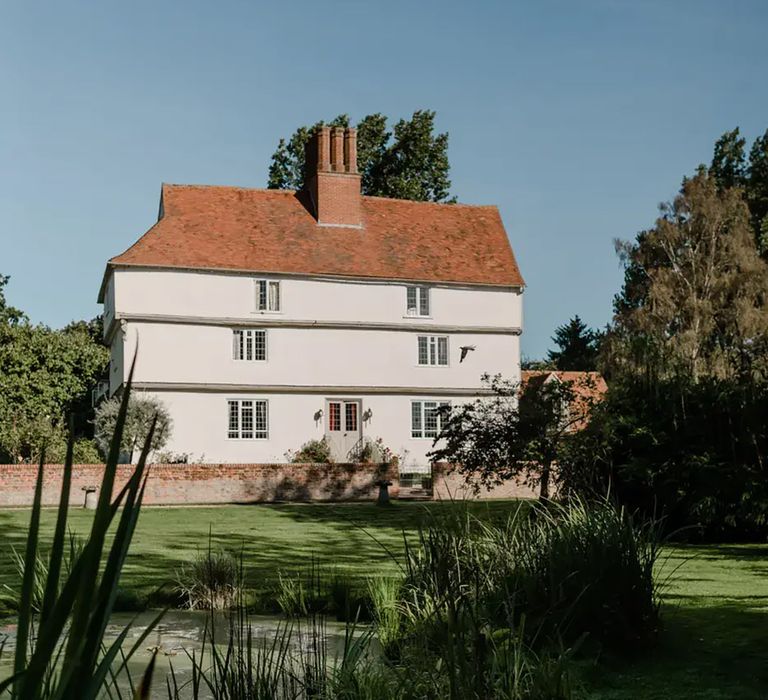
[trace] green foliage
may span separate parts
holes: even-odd
[[[493,395],[457,407],[447,413],[441,432],[435,440],[440,446],[428,453],[430,461],[454,463],[470,484],[492,487],[510,479],[522,477],[530,483],[539,485],[541,498],[549,498],[553,462],[557,462],[576,429],[587,421],[594,402],[594,380],[589,375],[575,381],[562,381],[543,374],[532,378],[522,387],[499,376],[482,378]]]
[[[577,314],[566,324],[558,327],[552,339],[558,349],[549,351],[547,359],[549,364],[555,369],[563,371],[595,371],[597,367],[597,362],[599,351],[600,334],[587,327]]]
[[[659,625],[659,599],[653,571],[659,552],[658,529],[655,524],[637,525],[629,516],[606,501],[589,502],[575,499],[563,505],[521,506],[503,523],[478,520],[460,508],[446,517],[436,519],[420,531],[417,546],[408,549],[406,575],[400,599],[402,645],[409,646],[408,637],[427,635],[436,646],[457,635],[468,639],[474,631],[517,635],[538,648],[550,648],[562,641],[577,644],[586,637],[593,643],[630,651],[654,643]]]
[[[739,190],[718,190],[715,179],[704,170],[683,183],[682,190],[672,203],[664,205],[654,227],[640,233],[634,243],[618,243],[617,248],[625,265],[624,287],[616,298],[613,327],[607,338],[605,357],[609,370],[616,374],[626,372],[646,376],[650,379],[671,377],[695,383],[706,377],[750,381],[768,377],[768,265],[759,257],[749,223],[749,213]]]
[[[713,159],[710,168],[710,173],[715,180],[719,189],[739,188],[749,208],[751,221],[757,247],[763,255],[768,254],[768,130],[754,141],[749,153],[749,159],[746,158],[746,139],[740,136],[739,127],[723,134],[715,145]]]
[[[763,135],[755,140],[750,151],[748,173],[746,184],[746,196],[751,215],[752,223],[758,247],[764,256],[768,251],[768,128]]]
[[[11,277],[0,274],[0,327],[17,325],[27,320],[26,315],[18,309],[7,304],[5,296],[4,290]]]
[[[155,424],[150,448],[154,452],[161,450],[167,443],[172,431],[173,423],[167,409],[159,399],[153,396],[133,395],[128,405],[122,432],[121,452],[127,454],[132,461],[134,453],[148,431],[150,425]],[[117,396],[101,403],[96,410],[95,425],[95,440],[102,450],[106,451],[121,411],[122,399]]]
[[[64,415],[74,413],[81,427],[90,411],[90,392],[107,367],[108,351],[81,328],[59,331],[22,322],[14,325],[0,325],[0,458],[13,461],[30,461],[36,459],[40,445],[47,440],[55,444],[54,451],[62,452]]]
[[[208,610],[227,610],[237,602],[241,594],[242,584],[242,571],[238,559],[230,553],[221,549],[213,549],[209,534],[209,545],[207,550],[197,553],[191,562],[182,566],[176,575],[176,590],[189,609]]]
[[[731,540],[763,540],[768,532],[768,475],[766,469],[768,450],[768,392],[765,385],[754,383],[741,384],[723,380],[705,380],[694,385],[668,380],[649,385],[644,382],[625,379],[612,382],[603,403],[596,408],[588,427],[573,438],[568,455],[563,458],[561,476],[564,487],[577,492],[611,493],[629,508],[648,514],[664,514],[666,527],[671,531],[683,529],[678,536],[712,541]]]
[[[144,472],[152,431],[151,426],[138,464],[128,482],[110,503],[116,476],[119,447],[130,391],[129,381],[101,483],[99,500],[89,536],[66,568],[66,534],[72,461],[71,448],[67,456],[53,541],[45,571],[39,567],[39,536],[44,467],[41,458],[27,538],[17,620],[17,641],[12,675],[0,683],[0,693],[8,691],[12,698],[60,698],[64,700],[89,699],[114,694],[121,697],[116,678],[127,672],[126,664],[158,622],[162,613],[145,630],[127,651],[122,649],[131,627],[126,627],[108,648],[103,642],[104,634],[114,606],[120,574],[134,532],[144,493]],[[111,544],[107,546],[107,530],[112,532]]]
[[[387,118],[379,113],[366,116],[358,124],[358,168],[361,175],[361,192],[366,195],[423,201],[448,201],[450,188],[447,133],[434,134],[435,111],[418,110],[409,119],[401,119],[394,126],[392,132],[387,131]],[[268,187],[272,189],[301,189],[304,184],[304,149],[315,128],[323,125],[347,127],[350,123],[348,115],[340,115],[327,124],[321,121],[310,127],[304,126],[297,129],[288,141],[281,139],[273,156],[269,170]]]
[[[290,452],[286,453],[286,458],[293,463],[332,463],[330,448],[325,436],[319,439],[313,439],[304,443],[298,451],[294,453]]]
[[[721,190],[735,187],[741,187],[745,184],[747,168],[746,164],[745,151],[746,140],[741,135],[738,127],[733,130],[724,133],[715,144],[713,158],[710,168],[710,173]]]

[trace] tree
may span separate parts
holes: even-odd
[[[756,238],[759,250],[764,254],[768,253],[768,128],[763,136],[756,139],[750,151],[746,190],[747,200],[751,215]]]
[[[607,354],[613,370],[641,372],[658,377],[674,376],[695,383],[705,377],[750,379],[768,374],[768,307],[768,266],[759,256],[751,230],[749,212],[738,189],[718,189],[716,179],[704,168],[694,177],[684,181],[681,191],[673,202],[664,205],[654,227],[639,234],[634,243],[617,242],[617,250],[625,265],[625,284],[614,304],[614,322],[609,337]]]
[[[410,120],[402,119],[395,124],[392,132],[387,131],[387,118],[379,113],[366,116],[358,124],[358,168],[361,174],[361,192],[367,195],[423,201],[448,201],[450,188],[447,133],[434,134],[435,112],[427,110],[415,111]],[[287,141],[281,138],[269,166],[268,185],[270,189],[301,189],[304,184],[304,149],[314,130],[326,123],[321,121],[310,127],[299,127]],[[351,123],[347,114],[338,116],[326,125],[346,127]]]
[[[595,371],[599,349],[599,334],[587,327],[577,314],[568,323],[557,328],[552,340],[559,349],[548,351],[548,360],[557,370],[566,371]]]
[[[746,179],[746,167],[745,150],[746,140],[740,136],[739,127],[724,133],[715,144],[713,158],[710,168],[710,173],[720,189],[725,189],[744,186]]]
[[[0,327],[5,326],[17,325],[26,320],[25,314],[20,310],[8,305],[5,298],[4,289],[11,277],[0,274]]]
[[[715,144],[712,163],[709,170],[719,189],[740,188],[749,208],[755,239],[760,253],[764,255],[768,254],[768,129],[762,137],[756,138],[749,152],[749,159],[746,158],[746,139],[740,136],[739,127],[731,131],[725,132]]]
[[[167,443],[172,431],[172,420],[164,404],[157,397],[132,394],[129,400],[125,423],[122,434],[121,451],[128,455],[128,459],[132,462],[136,448],[143,444],[155,419],[156,423],[150,448],[154,452],[161,450]],[[102,403],[96,408],[95,427],[95,438],[103,454],[107,455],[113,433],[114,434],[121,402],[120,397],[116,396]]]
[[[34,326],[25,321],[16,325],[0,327],[0,451],[6,459],[27,461],[35,458],[43,441],[58,439],[62,434],[67,415],[84,406],[90,408],[90,391],[106,369],[109,355],[107,348],[95,343],[85,330],[56,331],[41,325]]]
[[[524,386],[495,377],[483,377],[493,395],[458,407],[446,414],[443,427],[434,444],[441,445],[428,454],[432,462],[443,461],[455,465],[469,483],[491,487],[513,478],[523,478],[530,483],[538,484],[541,499],[549,499],[553,466],[559,459],[575,431],[586,425],[596,399],[594,380],[588,375],[577,381],[562,381],[546,372],[533,377]]]

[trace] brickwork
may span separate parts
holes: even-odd
[[[460,500],[470,499],[487,500],[518,499],[522,498],[529,499],[538,497],[537,491],[518,480],[510,480],[490,489],[483,487],[476,493],[467,483],[463,475],[451,470],[450,465],[439,463],[434,465],[432,470],[433,488],[433,497],[436,501],[449,499]]]
[[[157,505],[239,503],[289,501],[349,501],[374,500],[378,494],[377,481],[384,478],[392,482],[389,494],[395,499],[398,494],[398,474],[395,466],[366,464],[157,464],[150,467],[144,503]],[[37,465],[0,465],[0,507],[31,505],[37,476]],[[73,465],[70,504],[83,505],[85,496],[84,487],[99,486],[102,479],[103,465]],[[62,465],[52,464],[44,468],[43,505],[56,505],[59,501],[63,469]],[[133,471],[132,465],[119,465],[114,493],[123,486]]]

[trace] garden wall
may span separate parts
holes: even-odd
[[[157,505],[239,503],[290,501],[355,501],[376,499],[378,492],[377,481],[384,478],[392,482],[389,495],[398,497],[398,475],[396,466],[368,464],[156,464],[150,466],[144,503]],[[0,465],[0,507],[32,505],[38,466],[30,464],[17,465]],[[71,505],[83,505],[85,497],[84,487],[98,486],[102,480],[103,465],[73,465],[70,499]],[[59,464],[46,465],[44,472],[43,505],[57,505],[60,495],[63,466]],[[123,486],[133,471],[132,465],[118,465],[115,493]]]
[[[452,499],[457,500],[471,499],[484,500],[500,500],[505,499],[538,498],[538,491],[517,480],[510,480],[492,488],[481,487],[477,493],[473,488],[467,484],[464,476],[452,470],[451,465],[444,463],[433,464],[432,471],[433,499],[438,500]]]

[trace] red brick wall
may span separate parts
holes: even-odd
[[[537,498],[539,493],[534,489],[517,480],[510,480],[490,489],[483,487],[476,493],[471,486],[467,484],[464,476],[455,471],[451,471],[450,465],[439,463],[433,465],[432,471],[433,489],[433,496],[435,500],[453,499],[458,500],[470,499],[487,500],[500,499]]]
[[[394,483],[390,488],[390,496],[398,497],[398,467],[365,464],[157,464],[150,467],[144,502],[148,504],[205,504],[286,501],[347,501],[375,499],[378,493],[376,482],[383,476]],[[31,506],[37,475],[37,465],[0,465],[0,506]],[[72,505],[83,505],[85,494],[82,487],[101,485],[103,465],[73,465],[70,501]],[[44,468],[43,505],[57,505],[60,495],[63,466],[52,464]],[[119,465],[114,492],[123,486],[133,471],[132,465]]]

